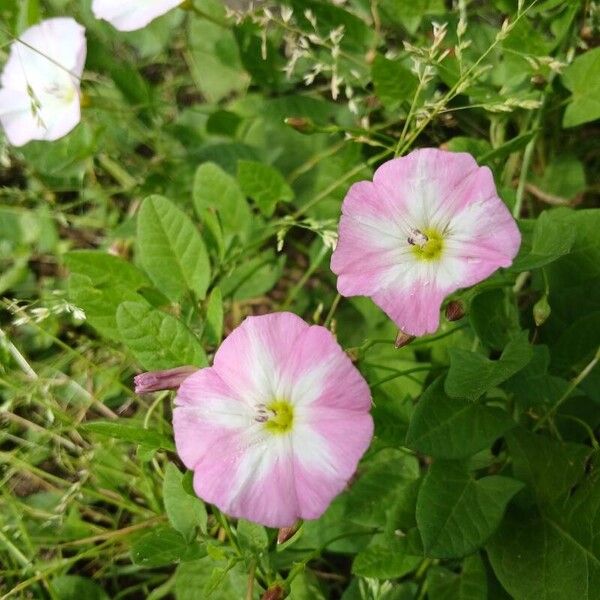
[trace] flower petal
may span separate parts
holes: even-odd
[[[292,382],[289,396],[297,411],[302,412],[306,407],[333,408],[345,411],[356,411],[365,413],[371,408],[371,396],[368,386],[360,373],[329,331],[322,326],[312,326],[304,331],[298,339],[293,352],[287,361],[285,367],[286,379]]]
[[[356,470],[358,462],[368,447],[373,434],[373,421],[369,413],[354,413],[344,410],[326,408],[315,406],[304,424],[295,432],[293,440],[295,461],[294,466],[297,496],[300,500],[301,517],[305,519],[314,519],[320,517],[335,496],[344,490]]]
[[[276,399],[288,386],[282,379],[284,366],[288,356],[293,352],[297,339],[309,327],[302,319],[291,313],[284,312],[255,317],[249,317],[225,339],[214,357],[214,368],[225,382],[237,393],[239,398],[244,398],[250,403],[257,404],[269,399]]]
[[[80,78],[84,65],[86,53],[85,29],[71,18],[54,18],[42,22],[28,29],[11,46],[9,57],[0,78],[2,86],[0,93],[0,120],[12,145],[20,146],[31,140],[56,140],[70,132],[80,121]]]
[[[479,167],[470,154],[448,152],[436,149],[419,149],[404,157],[388,161],[378,168],[371,183],[362,181],[351,188],[343,204],[338,245],[332,257],[331,268],[338,275],[337,290],[344,295],[369,295],[386,312],[405,333],[415,335],[434,332],[439,323],[439,310],[444,296],[460,288],[472,285],[491,275],[497,268],[509,266],[518,250],[520,237],[516,224],[506,207],[498,197],[491,172],[487,167]]]
[[[449,293],[448,289],[439,288],[433,281],[426,285],[422,282],[417,282],[406,288],[400,287],[382,290],[373,295],[374,302],[383,309],[399,328],[404,332],[415,336],[419,336],[429,333],[435,332],[439,325],[441,305],[445,296]]]
[[[232,516],[241,517],[274,527],[290,526],[301,518],[315,518],[324,512],[334,496],[343,490],[371,439],[373,428],[372,419],[368,412],[371,402],[367,384],[328,330],[319,326],[310,326],[289,312],[246,319],[223,343],[216,355],[213,367],[200,370],[185,379],[179,388],[173,420],[177,450],[186,467],[194,470],[194,489],[199,496]],[[264,423],[271,402],[290,402],[291,409],[290,429],[274,430]]]
[[[92,9],[94,16],[98,19],[103,19],[109,22],[117,29],[123,31],[132,31],[145,27],[153,20],[181,4],[183,0],[154,0],[151,2],[140,2],[140,0],[93,0]]]

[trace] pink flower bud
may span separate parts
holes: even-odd
[[[160,371],[145,372],[134,377],[135,389],[135,393],[140,394],[163,390],[174,390],[178,388],[183,381],[193,373],[199,369],[193,366],[184,366]]]

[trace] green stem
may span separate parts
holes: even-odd
[[[566,390],[563,394],[550,410],[542,417],[534,427],[534,431],[536,431],[557,412],[558,408],[569,398],[571,394],[577,387],[591,372],[600,360],[600,348],[599,346],[593,358],[584,368],[571,382]]]
[[[337,309],[339,303],[341,299],[341,294],[337,293],[329,311],[323,324],[324,327],[329,327],[331,321]]]
[[[287,310],[297,295],[304,286],[308,280],[321,264],[329,249],[325,246],[323,246],[314,260],[298,282],[289,292],[284,302],[281,306],[281,310]]]
[[[307,202],[302,206],[293,214],[293,218],[296,219],[305,213],[311,208],[326,198],[334,191],[363,170],[365,166],[365,164],[361,163],[346,173],[339,179],[331,184],[314,197],[313,199]],[[366,166],[371,166],[394,152],[389,148],[384,151],[370,158],[366,161]]]
[[[203,11],[196,6],[194,0],[187,0],[181,4],[181,8],[189,11],[194,13],[198,16],[219,26],[225,28],[229,28],[229,23],[225,21],[211,15]]]
[[[422,367],[417,367],[403,371],[399,371],[396,373],[380,380],[371,385],[371,389],[372,389],[387,382],[398,378],[403,376],[407,376],[413,373],[417,372],[428,371],[433,370],[431,366],[426,366]]]
[[[248,575],[247,586],[245,600],[252,600],[253,598],[254,587],[256,566],[256,561],[257,560],[253,559],[250,564]]]

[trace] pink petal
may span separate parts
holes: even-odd
[[[285,373],[293,384],[290,393],[293,403],[299,407],[313,406],[335,408],[346,411],[357,411],[365,413],[371,408],[371,396],[368,386],[360,373],[329,331],[323,327],[313,326],[304,331],[298,339],[294,350],[285,364]]]
[[[459,192],[479,168],[473,157],[466,153],[454,153],[431,148],[417,149],[404,157],[390,160],[379,167],[374,175],[373,181],[380,190],[380,195],[387,195],[396,205],[401,206],[407,218],[431,217],[440,210],[451,213],[463,206],[468,200]]]
[[[460,288],[472,285],[491,275],[497,268],[509,266],[518,250],[520,237],[516,224],[506,207],[498,197],[491,172],[487,167],[478,167],[472,155],[423,148],[406,156],[386,162],[375,173],[373,183],[361,182],[352,187],[343,203],[338,245],[332,256],[331,267],[338,276],[338,291],[344,295],[369,295],[405,333],[416,335],[433,332],[439,325],[439,310],[445,296]],[[425,260],[416,246],[426,243],[430,234],[440,236],[441,246],[439,257]]]
[[[214,368],[238,395],[250,401],[261,402],[266,397],[272,398],[278,395],[282,380],[283,367],[287,358],[293,351],[298,337],[310,327],[301,319],[292,313],[283,312],[256,317],[249,317],[224,340],[214,358]]]
[[[301,516],[305,519],[314,519],[319,517],[326,509],[333,498],[343,491],[356,470],[359,461],[369,445],[373,434],[373,420],[368,413],[357,414],[337,409],[319,408],[313,411],[302,431],[303,435],[299,435],[294,441],[296,452],[295,470],[297,495],[301,500]],[[319,438],[319,443],[310,442]]]
[[[414,336],[419,336],[436,331],[439,325],[441,305],[445,296],[450,292],[446,290],[440,289],[431,283],[427,285],[418,282],[406,289],[400,288],[396,289],[390,288],[376,293],[373,298],[376,304],[381,307],[402,331]]]
[[[368,411],[371,404],[368,386],[329,331],[322,327],[309,325],[291,313],[278,313],[247,319],[225,340],[215,356],[215,366],[195,372],[182,382],[177,395],[173,421],[177,451],[186,466],[195,471],[194,488],[199,496],[232,516],[241,517],[273,527],[290,526],[299,519],[315,518],[324,512],[331,501],[345,486],[372,437],[373,423]],[[260,411],[272,401],[290,401],[294,412],[292,429],[284,433],[274,433],[266,427]]]
[[[345,295],[368,294],[373,290],[386,285],[402,258],[402,245],[408,234],[408,228],[403,227],[403,216],[392,208],[371,182],[359,182],[350,188],[343,205],[343,215],[340,222],[339,240],[331,260],[331,270],[338,275],[338,290]]]

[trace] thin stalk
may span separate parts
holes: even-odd
[[[550,410],[542,417],[534,427],[534,431],[536,431],[557,412],[558,408],[569,398],[571,394],[577,387],[591,372],[600,360],[600,348],[599,346],[593,358],[584,368],[571,382],[566,390],[563,394]]]
[[[341,299],[341,294],[337,293],[329,311],[323,324],[324,327],[329,327],[331,321],[337,309],[339,303]]]
[[[281,310],[287,310],[297,295],[312,275],[318,268],[326,255],[328,251],[328,247],[323,246],[315,259],[294,287],[289,292],[284,302],[281,306]]]

